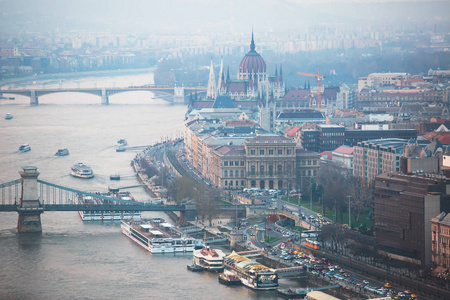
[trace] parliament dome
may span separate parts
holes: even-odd
[[[264,60],[255,50],[255,45],[253,37],[253,32],[252,34],[252,38],[250,46],[250,50],[245,56],[242,60],[239,67],[239,73],[243,74],[266,73],[266,64]]]

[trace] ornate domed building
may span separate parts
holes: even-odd
[[[238,80],[249,80],[257,78],[265,79],[267,78],[266,69],[266,64],[264,60],[260,55],[260,54],[256,52],[255,47],[254,38],[252,32],[252,38],[250,46],[250,50],[241,61],[237,77]]]
[[[256,50],[253,33],[250,45],[250,50],[241,61],[237,75],[237,79],[230,79],[229,69],[225,78],[223,67],[223,62],[221,63],[218,84],[216,85],[212,61],[211,63],[209,80],[207,90],[207,95],[206,100],[209,101],[216,99],[218,95],[231,97],[234,101],[237,107],[245,107],[258,110],[259,114],[259,122],[262,128],[269,131],[273,131],[275,122],[275,106],[274,102],[285,95],[285,86],[283,78],[281,65],[279,74],[276,66],[275,76],[268,76],[267,71],[267,64],[261,56]]]

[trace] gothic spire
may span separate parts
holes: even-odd
[[[229,65],[227,68],[227,83],[230,79],[229,67]]]
[[[252,38],[250,46],[250,50],[253,51],[255,51],[255,45],[254,41],[253,28],[252,29]]]
[[[207,90],[207,99],[215,99],[217,95],[217,92],[215,79],[213,61],[211,57],[211,61],[210,70],[208,83]]]

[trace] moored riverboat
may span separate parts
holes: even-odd
[[[129,191],[122,191],[115,193],[111,192],[105,193],[93,193],[93,195],[86,195],[80,194],[78,197],[78,203],[83,205],[102,205],[106,204],[121,205],[125,206],[129,203],[130,204],[137,203]],[[104,221],[111,220],[134,219],[139,220],[141,217],[141,211],[118,210],[116,211],[103,211],[95,209],[95,207],[91,210],[79,211],[79,215],[83,221]],[[118,202],[103,199],[103,197],[116,198],[122,201],[116,201]],[[97,197],[94,195],[98,195]]]
[[[225,255],[222,250],[218,249],[213,249],[208,246],[205,246],[201,249],[195,250],[193,253],[193,264],[201,267],[205,270],[210,271],[216,271],[218,272],[223,270],[224,266],[224,259]]]
[[[238,277],[243,284],[248,287],[257,290],[270,290],[278,288],[278,276],[273,269],[271,269],[263,265],[244,256],[242,256],[233,251],[230,255],[226,256],[224,260],[224,268],[230,273]]]
[[[147,250],[154,253],[192,252],[195,248],[195,239],[186,235],[171,224],[164,222],[164,220],[160,218],[152,218],[154,219],[132,220],[123,220],[121,226],[122,232],[131,239]]]
[[[241,282],[238,276],[234,275],[226,270],[224,270],[224,272],[219,275],[218,279],[219,283],[229,286],[236,285],[241,285]]]
[[[69,155],[69,152],[67,148],[62,148],[64,149],[58,149],[58,150],[55,154],[55,156],[65,156]]]

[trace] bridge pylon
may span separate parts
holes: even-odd
[[[104,105],[109,105],[109,99],[108,94],[106,90],[106,88],[102,88],[101,93],[101,104]]]
[[[174,103],[184,103],[185,101],[185,91],[184,87],[174,87]]]
[[[30,93],[30,105],[38,105],[39,103],[38,96],[36,96],[36,92],[35,90],[31,90]]]
[[[24,166],[19,173],[21,177],[21,193],[20,202],[18,208],[18,212],[19,214],[17,228],[19,232],[42,232],[42,228],[40,215],[43,211],[43,209],[40,205],[38,193],[37,179],[40,173],[37,171],[37,167],[31,166]]]

